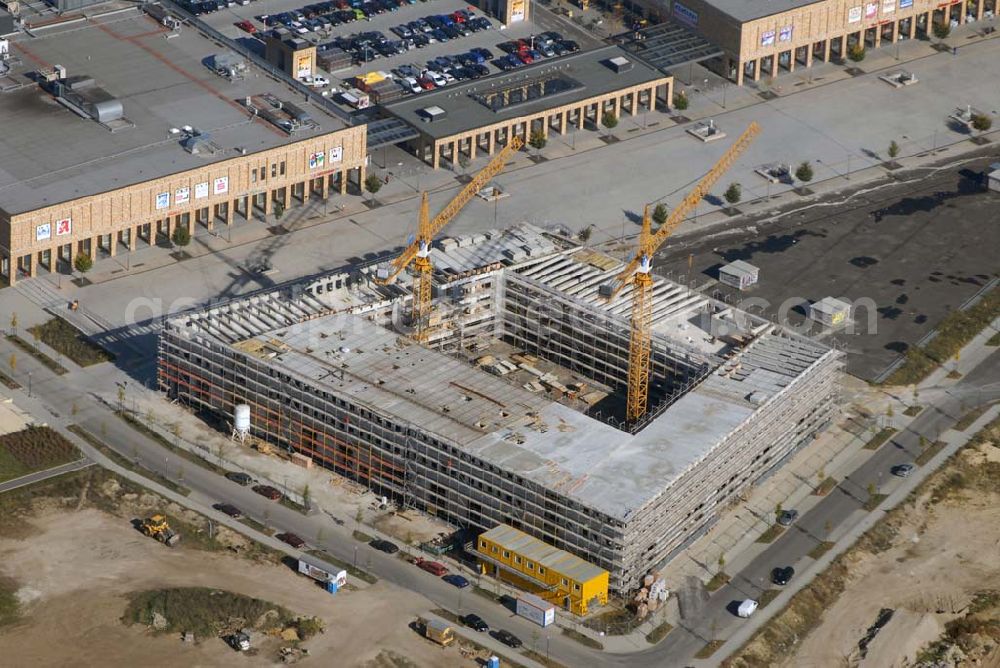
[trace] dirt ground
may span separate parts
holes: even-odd
[[[279,604],[298,614],[318,616],[326,623],[326,632],[302,644],[311,653],[297,664],[304,666],[414,666],[425,667],[475,665],[461,657],[456,646],[444,650],[415,635],[408,625],[429,603],[417,595],[381,582],[362,591],[342,591],[333,597],[284,566],[262,564],[225,554],[166,547],[138,533],[125,521],[93,508],[76,511],[47,510],[31,519],[31,537],[26,539],[0,538],[0,574],[16,581],[24,619],[0,632],[0,655],[7,666],[247,666],[275,665],[279,641],[269,639],[255,655],[238,655],[220,640],[211,639],[195,644],[185,644],[175,635],[153,636],[146,628],[124,626],[119,620],[124,610],[128,592],[178,586],[203,586],[233,591]]]
[[[782,664],[782,668],[852,666],[863,668],[902,668],[914,665],[918,652],[943,634],[945,624],[960,617],[976,592],[1000,588],[1000,561],[997,557],[1000,539],[1000,493],[967,493],[931,504],[932,484],[916,501],[900,513],[901,523],[889,549],[876,554],[861,550],[854,551],[848,569],[850,576],[846,589],[833,606],[826,610],[821,622]],[[971,468],[996,460],[1000,450],[988,443],[962,452],[961,456]],[[868,645],[867,655],[862,658],[858,645],[883,608],[892,608],[896,613]],[[999,665],[989,662],[998,656],[974,665]]]

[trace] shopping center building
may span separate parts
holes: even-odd
[[[715,62],[714,69],[739,84],[813,65],[814,61],[828,61],[846,58],[851,47],[875,48],[902,40],[933,35],[933,23],[955,26],[995,15],[996,0],[974,0],[950,2],[937,0],[739,0],[673,0],[669,5],[669,18],[694,30],[722,49],[725,54]],[[642,3],[650,13],[663,15],[665,5],[652,0]]]
[[[333,193],[344,193],[350,183],[361,185],[367,151],[365,126],[350,127],[292,87],[192,30],[174,31],[137,12],[12,39],[11,50],[18,60],[7,77],[0,77],[0,118],[6,119],[0,146],[0,271],[9,282],[72,266],[79,253],[97,259],[159,243],[166,245],[176,229],[231,225]]]

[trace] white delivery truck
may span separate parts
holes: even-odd
[[[534,595],[528,594],[524,594],[519,596],[516,602],[516,614],[530,620],[543,627],[545,627],[553,623],[555,618],[555,606]]]
[[[758,602],[751,599],[747,599],[741,602],[737,610],[738,616],[742,618],[748,618],[755,612],[758,607]]]

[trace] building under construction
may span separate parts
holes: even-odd
[[[608,301],[604,287],[623,269],[622,261],[525,224],[508,230],[440,240],[431,248],[436,296],[423,346],[412,342],[403,326],[411,297],[408,278],[381,286],[377,266],[359,266],[170,319],[160,340],[159,384],[173,398],[232,423],[236,405],[250,406],[252,435],[306,456],[404,504],[478,531],[506,523],[610,571],[612,590],[632,589],[649,569],[662,564],[713,523],[721,507],[778,466],[827,423],[834,404],[842,353],[657,276],[652,287],[653,324],[649,409],[642,421],[624,421],[629,342],[629,288]]]

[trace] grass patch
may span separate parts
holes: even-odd
[[[808,554],[809,557],[815,560],[819,559],[834,547],[835,543],[831,541],[824,541],[817,544]]]
[[[863,505],[863,509],[869,512],[873,511],[887,498],[887,494],[875,494],[870,496]]]
[[[247,626],[263,631],[279,630],[295,624],[296,618],[288,609],[273,603],[232,592],[201,587],[191,587],[142,591],[131,594],[121,621],[127,625],[139,624],[152,627],[156,616],[162,616],[167,622],[159,628],[153,627],[155,633],[180,633],[186,631],[194,632],[197,638],[212,638]]]
[[[373,537],[365,533],[355,529],[352,533],[352,536],[354,539],[364,543],[368,543],[372,541]]]
[[[651,644],[657,644],[663,640],[672,630],[673,626],[667,622],[663,622],[654,628],[650,633],[646,635],[646,641]]]
[[[924,407],[919,405],[911,405],[904,410],[903,414],[909,417],[914,417],[918,415],[923,411]]]
[[[946,378],[954,380],[962,379],[963,375],[962,373],[956,370],[951,370],[946,376]]]
[[[986,343],[987,346],[997,347],[1000,346],[1000,332],[996,332]]]
[[[79,366],[85,367],[108,361],[113,361],[114,356],[98,346],[85,339],[79,331],[63,318],[56,316],[46,323],[30,328],[31,332],[47,345],[70,359]]]
[[[785,528],[777,524],[772,524],[766,531],[757,538],[756,542],[767,544],[771,543],[784,533]]]
[[[936,455],[937,455],[946,444],[945,442],[939,440],[924,449],[918,456],[915,461],[916,465],[923,466],[928,462]]]
[[[819,496],[824,496],[834,489],[839,482],[834,478],[829,476],[827,476],[813,492],[814,495]]]
[[[0,370],[0,384],[2,384],[9,389],[18,389],[22,386],[10,376]]]
[[[781,592],[781,590],[775,589],[768,589],[763,591],[757,600],[758,602],[759,608],[763,608],[772,602]]]
[[[984,295],[975,305],[964,311],[956,310],[951,312],[942,320],[937,329],[938,333],[925,347],[912,346],[907,352],[904,363],[886,379],[884,385],[907,385],[919,382],[925,378],[942,363],[951,358],[1000,314],[1000,289],[994,288]]]
[[[20,618],[20,605],[16,593],[18,587],[15,581],[6,577],[0,577],[0,627],[12,624]]]
[[[987,411],[992,405],[985,405],[966,412],[953,428],[959,431],[965,431]]]
[[[865,444],[864,449],[869,450],[876,450],[891,438],[898,430],[891,427],[885,427],[878,432]]]
[[[17,335],[7,335],[7,340],[13,343],[49,369],[58,375],[63,375],[69,372],[67,369],[47,355],[39,350]]]
[[[36,471],[41,471],[77,460],[82,456],[75,446],[57,432],[49,428],[32,425],[20,431],[0,436],[0,481],[14,479]]]
[[[473,584],[473,592],[491,601],[497,601],[498,597],[495,593]]]
[[[326,561],[348,572],[348,574],[370,584],[374,584],[378,582],[378,577],[355,567],[335,557],[326,551],[320,550],[310,550],[308,553]]]
[[[548,668],[567,668],[565,665],[538,652],[530,649],[527,649],[522,652],[524,656]],[[506,660],[501,665],[508,663]],[[511,664],[515,666],[519,664]]]
[[[723,571],[719,571],[705,584],[706,590],[710,592],[714,592],[730,582],[731,577]]]
[[[574,629],[568,628],[562,628],[562,635],[566,636],[583,645],[592,649],[603,651],[604,647],[602,643]]]
[[[260,522],[248,517],[244,516],[239,521],[249,527],[259,532],[269,536],[273,535],[273,530]]]
[[[113,449],[97,437],[78,425],[72,424],[67,429],[86,441],[90,445],[117,464],[128,470],[138,473],[144,477],[161,485],[182,496],[190,496],[191,490],[165,477],[158,473],[137,465]]]
[[[607,635],[625,635],[632,632],[637,625],[636,619],[633,613],[626,609],[622,608],[612,608],[587,619],[582,622],[584,626],[594,631],[603,632]]]
[[[455,624],[461,624],[459,616],[452,612],[441,608],[431,609],[431,613],[449,621]]]
[[[696,659],[708,659],[724,644],[724,640],[717,639],[711,641],[702,647],[694,656]]]

